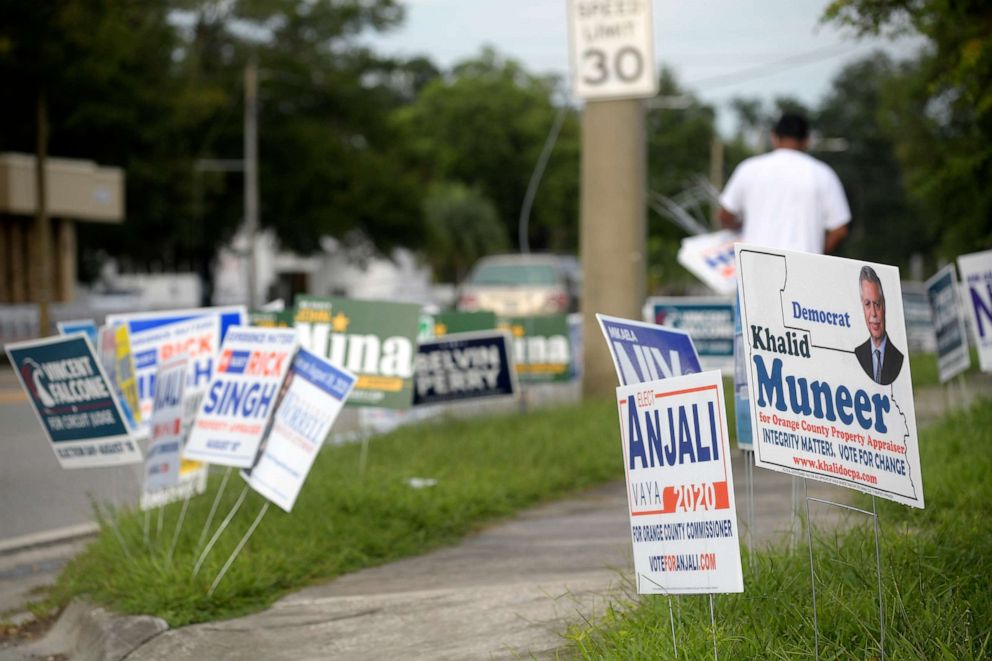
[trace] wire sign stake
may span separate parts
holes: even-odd
[[[815,652],[815,658],[819,660],[819,631],[814,563],[812,524],[810,516],[809,502],[815,502],[859,513],[871,517],[873,525],[875,547],[880,634],[879,639],[879,653],[882,661],[886,658],[885,651],[885,629],[884,596],[882,582],[882,571],[879,529],[879,519],[876,507],[876,497],[872,496],[872,507],[871,511],[866,510],[845,504],[809,496],[805,477],[804,480],[807,537],[809,551],[812,594]]]
[[[217,587],[250,538],[268,510],[270,502],[266,501],[248,530],[242,538],[212,583],[208,593],[208,597],[213,595]]]

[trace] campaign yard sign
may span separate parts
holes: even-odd
[[[234,327],[229,330],[221,348],[221,354],[207,392],[202,401],[183,454],[186,459],[243,468],[251,466],[277,402],[277,397],[297,347],[295,329]]]
[[[992,250],[959,256],[957,260],[966,299],[964,306],[968,311],[975,333],[981,370],[987,372],[992,372]]]
[[[25,391],[62,467],[68,469],[136,463],[142,460],[138,447],[130,437],[123,413],[113,393],[113,387],[85,335],[69,335],[9,344],[5,347],[9,360]]]
[[[158,347],[160,340],[170,332],[156,333],[161,328],[195,319],[216,318],[220,328],[214,341],[213,355],[230,327],[245,325],[248,319],[245,307],[239,305],[107,315],[107,327],[115,328],[126,326],[131,339],[131,345],[135,358],[139,397],[144,415],[143,430],[147,431],[147,420],[151,410],[154,393],[154,375],[159,360]],[[206,357],[198,357],[192,362],[187,371],[187,378],[194,383],[193,389],[199,388],[201,392],[211,378],[205,370]],[[202,349],[197,350],[192,345],[185,353],[206,355]]]
[[[740,288],[742,329],[756,464],[765,468],[845,486],[911,506],[925,507],[909,358],[903,353],[907,345],[898,268],[852,260],[737,244],[737,270]]]
[[[730,454],[721,372],[717,370],[617,387],[620,429],[629,508],[631,534],[638,594],[693,594],[743,592],[743,583]]]
[[[132,335],[146,330],[191,319],[195,317],[216,316],[220,319],[220,340],[222,341],[231,327],[247,325],[248,321],[248,315],[245,306],[241,305],[225,306],[120,314],[107,315],[106,324],[112,328],[126,323]]]
[[[130,336],[126,324],[114,329],[114,368],[112,374],[121,407],[130,430],[139,430],[142,421],[135,363],[131,347]]]
[[[432,315],[433,327],[433,337],[441,337],[457,333],[493,330],[497,328],[497,319],[495,313],[490,311],[450,311],[437,313]]]
[[[189,353],[169,351],[167,362],[184,361],[183,380],[184,378],[180,411],[179,445],[178,478],[176,482],[153,491],[144,490],[140,503],[142,509],[149,509],[166,505],[207,491],[208,467],[206,463],[181,458],[181,450],[188,438],[193,423],[209,383],[190,373],[189,366],[191,362]],[[173,330],[189,326],[194,327],[204,320],[196,318],[170,325]],[[155,377],[155,398],[159,396],[159,379],[162,378],[160,365],[159,372]],[[173,349],[181,349],[182,345],[173,345]]]
[[[747,371],[743,340],[744,336],[741,324],[739,299],[734,312],[734,376],[733,385],[736,438],[738,448],[745,451],[753,451],[753,435],[751,424],[750,399],[747,382]]]
[[[416,304],[305,296],[298,296],[296,303],[295,326],[301,346],[356,375],[357,380],[347,406],[372,406],[395,409],[406,409],[412,405],[414,364],[421,306]]]
[[[84,333],[90,340],[91,344],[95,347],[99,346],[98,327],[93,319],[80,319],[76,320],[59,321],[56,325],[58,332],[62,335],[68,335],[78,333]]]
[[[967,332],[958,299],[958,283],[954,264],[947,264],[925,283],[927,296],[930,306],[938,359],[939,379],[943,383],[970,368],[971,360],[967,338]]]
[[[729,230],[723,230],[716,232],[683,238],[676,260],[685,268],[720,295],[732,295],[736,290],[736,269],[734,259],[734,244],[740,237],[739,233]]]
[[[186,373],[187,382],[186,387],[190,396],[203,395],[212,378],[221,341],[221,323],[218,315],[205,315],[165,324],[141,327],[131,335],[131,344],[135,357],[138,386],[142,414],[146,421],[151,414],[156,390],[156,373],[159,365],[178,357],[188,358]],[[198,402],[194,401],[193,407],[198,409]]]
[[[249,313],[249,325],[270,328],[278,327],[281,328],[293,327],[294,321],[294,312],[291,310],[280,310],[276,311],[262,310],[254,310]]]
[[[685,331],[692,339],[702,365],[704,369],[720,369],[729,374],[733,368],[734,346],[734,304],[732,299],[715,297],[650,297],[645,304],[645,321],[658,325]]]
[[[355,376],[333,365],[325,359],[301,348],[294,358],[287,377],[284,393],[277,407],[269,435],[259,450],[258,457],[251,470],[241,473],[249,486],[285,511],[290,512],[314,461],[316,456],[356,382]]]
[[[149,445],[144,466],[143,494],[141,500],[142,509],[148,509],[151,505],[149,497],[160,491],[178,484],[183,436],[183,408],[187,363],[187,358],[181,358],[159,365],[157,372],[154,404],[150,420]]]
[[[573,351],[567,316],[563,314],[521,316],[504,318],[499,321],[498,328],[510,332],[513,345],[513,358],[517,375],[521,382],[552,382],[567,381],[572,378]]]
[[[497,331],[451,334],[434,340],[423,340],[419,343],[415,366],[414,405],[448,403],[473,399],[493,397],[514,397],[517,391],[516,376],[512,360],[510,339],[508,333]]]
[[[603,315],[597,312],[596,316],[611,353],[620,384],[627,385],[701,372],[700,363],[691,337],[686,332],[637,321]]]

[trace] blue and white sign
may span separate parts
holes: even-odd
[[[151,415],[156,391],[156,373],[159,365],[180,357],[188,359],[186,388],[190,397],[202,396],[211,381],[221,342],[221,323],[218,315],[207,315],[154,326],[140,325],[139,330],[131,332],[131,349],[134,356],[142,418],[146,429]],[[198,407],[198,400],[193,404]]]
[[[740,238],[740,234],[729,229],[716,232],[683,238],[677,257],[677,261],[716,293],[722,295],[732,295],[736,290],[736,268],[734,260],[734,245]]]
[[[968,311],[975,332],[981,370],[987,372],[992,372],[992,250],[959,256],[957,260],[966,299],[964,306]]]
[[[221,348],[221,355],[208,390],[203,399],[183,454],[185,459],[248,469],[254,462],[257,450],[276,406],[279,392],[297,348],[296,329],[286,328],[234,327],[228,333]]]
[[[150,442],[145,460],[144,489],[145,494],[152,494],[178,484],[183,436],[183,408],[187,363],[186,358],[180,358],[158,366],[156,378],[156,389],[151,417]],[[146,503],[149,499],[145,497],[141,502]]]
[[[967,332],[958,299],[958,282],[954,264],[948,264],[927,281],[925,285],[931,312],[938,360],[939,378],[943,384],[969,368],[971,363],[967,337]]]
[[[701,372],[701,366],[691,337],[686,332],[637,321],[597,314],[596,316],[610,350],[621,386]]]
[[[744,341],[741,323],[739,300],[734,312],[734,401],[736,437],[738,448],[745,451],[753,451],[753,435],[751,425],[750,399],[748,390],[746,361],[743,343]]]
[[[11,344],[5,346],[9,360],[25,391],[62,467],[68,469],[136,463],[142,460],[138,447],[130,437],[119,403],[113,395],[113,388],[86,335],[69,335]]]
[[[650,323],[687,332],[692,339],[702,365],[704,369],[719,369],[729,375],[733,368],[734,344],[734,308],[733,299],[717,297],[652,297],[647,300],[644,310],[644,320]]]
[[[222,341],[231,327],[248,325],[248,314],[245,306],[237,306],[224,306],[123,314],[112,314],[107,316],[106,325],[114,327],[123,323],[127,323],[130,334],[138,333],[149,329],[187,320],[195,317],[216,316],[220,318],[220,330]]]
[[[258,458],[251,470],[242,473],[249,486],[285,511],[290,512],[316,457],[356,380],[354,375],[333,365],[326,359],[301,348],[293,360],[268,436],[259,449]]]
[[[64,335],[69,335],[77,333],[82,333],[86,335],[94,347],[99,346],[98,327],[93,319],[81,319],[79,320],[60,321],[56,324],[59,334]]]
[[[437,339],[420,341],[415,361],[414,384],[414,405],[447,403],[480,398],[515,396],[517,390],[515,368],[512,361],[509,334],[494,331],[451,334]]]

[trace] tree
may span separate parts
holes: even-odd
[[[666,106],[648,108],[645,123],[648,145],[648,185],[651,193],[674,197],[686,190],[695,187],[698,178],[708,178],[710,163],[711,143],[716,137],[715,121],[713,109],[703,104],[693,95],[682,88],[673,72],[663,67],[659,80],[659,98],[676,100]],[[663,287],[670,291],[683,289],[697,280],[677,263],[676,256],[682,239],[687,233],[665,217],[651,210],[648,217],[648,289],[653,291]]]
[[[506,236],[505,227],[500,221],[494,205],[481,193],[462,184],[441,182],[432,186],[424,202],[424,212],[427,231],[426,253],[437,277],[444,282],[462,282],[474,262],[486,254],[506,250],[509,243]]]
[[[12,2],[0,7],[0,69],[10,103],[0,104],[0,116],[8,129],[0,140],[5,149],[29,149],[30,107],[23,102],[40,80],[49,81],[53,153],[94,159],[127,170],[126,221],[123,226],[81,225],[80,246],[119,255],[146,268],[192,265],[208,278],[214,253],[242,222],[241,176],[197,171],[199,158],[239,159],[242,155],[243,75],[245,63],[254,56],[261,70],[259,136],[262,225],[274,228],[283,245],[304,252],[317,248],[320,235],[344,236],[359,231],[382,250],[422,238],[419,180],[399,165],[389,113],[430,74],[429,63],[380,60],[356,39],[364,29],[386,29],[402,19],[402,10],[394,0],[177,0],[171,3],[134,3],[115,0],[56,0],[50,3]],[[34,55],[43,44],[44,56]]]
[[[121,92],[142,75],[154,75],[162,70],[154,56],[159,48],[169,53],[170,33],[165,27],[165,7],[138,7],[109,0],[55,0],[43,3],[10,1],[0,5],[0,79],[4,80],[5,102],[0,105],[0,121],[6,127],[0,139],[0,149],[33,152],[36,156],[36,187],[39,197],[35,222],[36,246],[49,245],[48,219],[42,202],[47,184],[43,176],[47,153],[81,157],[118,164],[121,151],[120,133],[140,122],[154,125],[158,115],[142,103],[142,98],[128,98]],[[36,297],[41,306],[41,327],[47,327],[49,256],[44,248],[31,258],[35,271]],[[83,134],[89,148],[78,149],[77,139]]]
[[[739,145],[744,146],[750,144],[755,146],[761,144],[766,139],[770,118],[764,107],[761,99],[754,98],[734,97],[729,104],[737,118],[737,129],[734,142]]]
[[[842,138],[844,150],[818,152],[814,143],[813,154],[833,167],[843,183],[852,212],[851,234],[841,248],[840,255],[906,266],[911,255],[929,252],[934,237],[933,226],[926,224],[908,198],[901,167],[896,155],[896,144],[884,119],[892,112],[887,98],[900,75],[900,67],[883,53],[877,52],[844,68],[833,81],[831,89],[815,114],[813,123],[821,138]]]
[[[480,56],[457,64],[449,73],[428,83],[413,104],[397,111],[393,120],[405,137],[408,161],[420,170],[424,180],[461,182],[485,195],[495,206],[506,236],[516,237],[518,219],[528,182],[556,114],[552,100],[556,81],[532,76],[513,60],[502,59],[493,49],[485,49]],[[578,124],[570,115],[565,121],[539,187],[531,216],[530,244],[537,250],[574,251],[577,245],[578,191]]]
[[[992,191],[987,184],[992,177],[992,66],[992,49],[988,35],[992,33],[992,15],[986,2],[979,0],[834,0],[826,10],[825,19],[851,26],[860,34],[915,31],[927,38],[930,46],[915,62],[901,71],[898,82],[889,87],[885,121],[905,173],[908,190],[935,227],[941,227],[939,248],[945,259],[992,244]]]

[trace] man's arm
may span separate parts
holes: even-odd
[[[732,213],[721,206],[719,210],[718,216],[723,227],[727,229],[740,229],[742,225],[741,220],[738,216]]]
[[[835,229],[827,231],[825,238],[824,249],[824,254],[833,254],[848,235],[848,226],[845,224]]]

